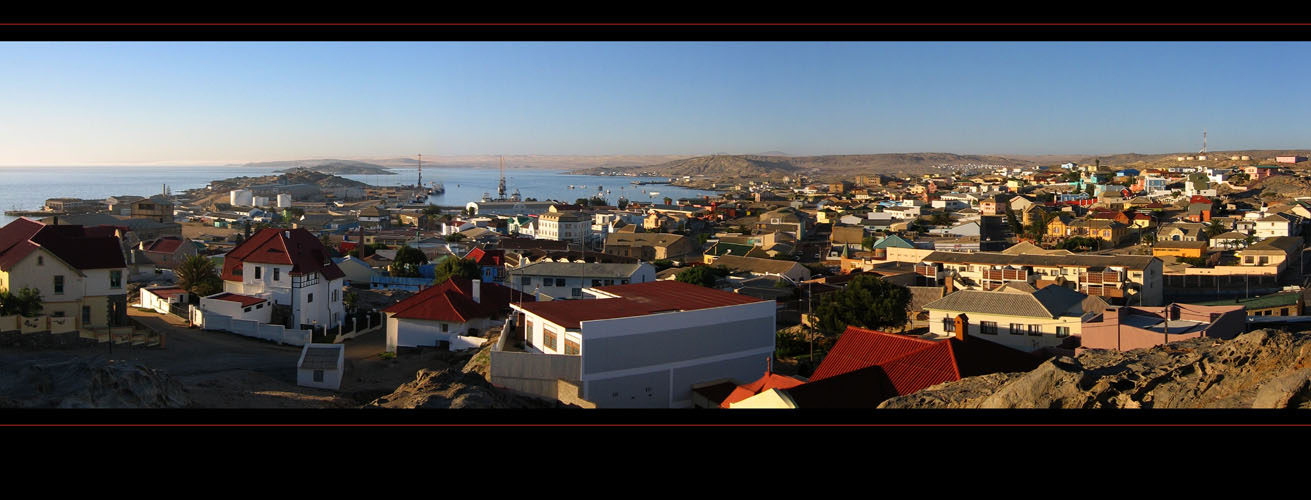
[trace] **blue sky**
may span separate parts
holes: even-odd
[[[1035,43],[689,43],[0,43],[0,165],[184,162],[237,162],[318,157],[383,157],[409,155],[534,154],[561,155],[750,153],[777,150],[795,154],[842,154],[933,151],[994,154],[1165,153],[1199,149],[1201,129],[1208,129],[1211,149],[1307,148],[1311,44],[1303,43]]]

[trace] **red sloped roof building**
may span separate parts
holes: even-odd
[[[397,347],[434,346],[441,342],[450,342],[457,336],[473,336],[484,333],[490,328],[501,324],[510,309],[510,303],[533,302],[533,297],[499,285],[458,277],[453,277],[440,284],[426,289],[383,310],[387,318],[387,352],[395,352]]]
[[[345,273],[331,260],[329,251],[318,238],[305,229],[291,229],[267,228],[258,232],[226,254],[221,275],[225,292],[269,299],[276,304],[291,306],[291,327],[321,326],[331,328],[341,323],[345,313],[342,301]]]

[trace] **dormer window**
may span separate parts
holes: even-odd
[[[44,260],[43,256],[38,256],[37,261],[37,265],[42,266],[44,265]]]

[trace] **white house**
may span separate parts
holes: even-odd
[[[222,292],[201,298],[200,303],[201,310],[227,316],[233,319],[255,321],[260,324],[266,324],[270,322],[273,308],[271,303],[264,298],[227,292]]]
[[[535,238],[557,241],[566,241],[582,245],[586,239],[591,227],[591,219],[584,215],[574,212],[548,212],[540,215]]]
[[[170,305],[175,304],[185,305],[188,294],[186,290],[176,286],[155,286],[157,287],[144,288],[140,290],[140,306],[151,309],[161,314],[170,314]]]
[[[292,328],[314,325],[329,328],[337,326],[345,316],[342,299],[345,274],[330,258],[328,252],[317,237],[303,229],[265,228],[226,254],[223,267],[224,292],[266,298],[275,304],[291,306]]]
[[[386,317],[386,352],[396,352],[397,347],[436,346],[443,342],[456,346],[461,337],[473,337],[485,334],[489,329],[503,324],[511,302],[533,301],[533,297],[526,297],[503,286],[457,277],[453,277],[438,285],[428,288],[383,310]]]
[[[580,399],[599,408],[659,408],[692,406],[692,386],[705,382],[726,379],[744,383],[760,378],[774,350],[776,302],[674,281],[657,282],[590,288],[585,291],[596,300],[556,301],[510,304],[521,320],[491,353],[490,382],[507,388],[551,398]]]
[[[582,290],[589,287],[617,285],[655,281],[655,267],[649,263],[624,264],[612,263],[552,262],[540,261],[529,265],[509,270],[509,285],[515,290],[527,293],[539,293],[556,298],[584,298]]]
[[[344,368],[344,344],[305,344],[297,364],[297,385],[301,386],[335,390],[339,390],[343,376]]]
[[[1006,287],[995,291],[960,290],[925,305],[924,309],[928,311],[930,332],[941,338],[953,336],[956,318],[962,318],[966,325],[968,335],[978,337],[1025,352],[1032,352],[1041,348],[1060,346],[1068,337],[1081,335],[1083,323],[1106,308],[1106,302],[1058,285],[1050,285],[1036,291],[1028,291]]]

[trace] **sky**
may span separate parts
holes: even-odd
[[[748,43],[489,43],[316,42],[306,43],[0,43],[0,165],[47,165],[233,163],[295,159],[465,155],[633,155],[785,152],[796,155],[926,152],[973,154],[1066,154],[1167,153],[1199,150],[1205,128],[1210,150],[1310,148],[1310,44],[1301,42],[889,43],[752,42]]]

